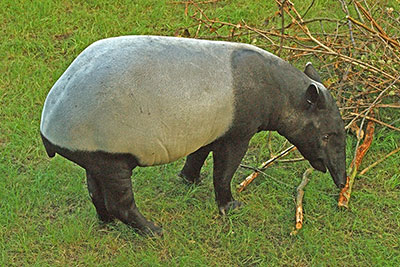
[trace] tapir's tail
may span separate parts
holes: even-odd
[[[47,153],[49,157],[54,157],[56,152],[54,149],[54,147],[46,137],[44,137],[42,133],[40,133],[41,135],[42,140]]]

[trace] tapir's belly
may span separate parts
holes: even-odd
[[[72,64],[52,88],[46,100],[42,116],[41,129],[42,134],[56,145],[73,150],[100,151],[115,153],[130,153],[138,159],[140,165],[148,166],[170,162],[193,152],[199,148],[212,142],[225,133],[230,127],[233,119],[234,103],[230,62],[227,49],[221,49],[210,47],[205,43],[199,46],[186,43],[182,46],[173,43],[173,39],[160,42],[153,40],[127,40],[114,45],[106,42],[95,43],[83,52]]]

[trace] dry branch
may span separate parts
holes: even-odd
[[[369,166],[362,170],[359,174],[359,175],[363,175],[372,168],[381,163],[389,157],[399,152],[400,151],[400,147],[398,147],[398,148],[392,151],[382,158],[378,160]]]
[[[400,132],[400,128],[395,127],[391,125],[376,119],[372,117],[357,113],[350,112],[352,113],[349,114],[353,115],[360,116],[358,117],[366,118],[366,119],[377,123],[389,128],[393,130],[398,131]]]
[[[349,172],[350,176],[347,177],[347,181],[345,187],[341,190],[338,201],[338,206],[348,208],[348,204],[350,199],[352,187],[358,170],[365,155],[369,148],[371,144],[373,139],[374,129],[374,122],[369,120],[367,127],[364,140],[362,145],[358,147],[356,155],[353,160],[351,164]]]
[[[292,151],[297,149],[296,148],[294,145],[291,146],[280,153],[276,156],[266,161],[259,166],[256,171],[255,171],[250,175],[245,178],[244,181],[241,182],[238,188],[238,192],[240,192],[244,190],[246,186],[250,184],[260,173],[259,169],[260,170],[263,170],[267,168],[273,164],[276,160],[286,155]]]
[[[376,31],[363,24],[350,16],[347,17],[347,18],[354,23],[368,31],[374,34],[376,34],[378,35],[385,40],[390,44],[395,47],[395,48],[400,49],[400,44],[395,40],[389,37],[385,34],[380,32],[376,32]]]
[[[312,172],[314,168],[309,168],[304,172],[302,180],[300,184],[297,188],[296,207],[296,219],[295,230],[291,232],[291,235],[295,235],[302,228],[303,224],[303,205],[302,203],[304,195],[304,189],[305,187],[308,183],[310,179],[309,176]]]
[[[354,121],[350,126],[349,128],[357,138],[359,140],[363,138],[364,136],[364,131],[358,127],[358,126]]]

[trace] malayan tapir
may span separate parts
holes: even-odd
[[[144,218],[136,206],[131,185],[132,170],[137,166],[151,166],[168,163],[187,156],[186,161],[180,175],[191,183],[199,181],[200,170],[208,154],[213,152],[213,181],[217,205],[221,214],[241,205],[232,196],[230,184],[232,177],[246,152],[250,140],[255,133],[265,130],[276,131],[294,144],[315,169],[324,172],[328,169],[336,185],[342,188],[346,182],[345,163],[345,131],[343,122],[334,100],[326,88],[322,85],[320,77],[311,64],[307,65],[303,73],[280,58],[252,45],[229,42],[153,36],[123,36],[97,41],[84,50],[72,63],[53,86],[46,99],[41,118],[40,131],[47,154],[52,157],[57,153],[86,169],[88,191],[101,221],[108,222],[116,218],[143,233],[161,233],[161,228]]]

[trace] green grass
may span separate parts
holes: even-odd
[[[90,43],[105,37],[132,34],[174,35],[176,30],[194,23],[183,15],[184,7],[156,0],[124,1],[20,1],[2,0],[0,4],[0,252],[0,266],[14,265],[59,266],[95,265],[116,266],[236,266],[261,265],[396,266],[400,260],[400,178],[399,171],[400,153],[396,154],[363,176],[356,179],[349,211],[338,211],[336,201],[338,192],[328,174],[313,173],[311,183],[307,186],[304,203],[305,221],[304,227],[297,236],[289,236],[294,224],[295,190],[308,163],[277,164],[267,173],[288,186],[277,183],[267,177],[260,177],[240,194],[235,193],[235,197],[245,203],[244,207],[226,217],[219,217],[215,203],[212,182],[212,158],[208,159],[203,171],[204,181],[198,186],[186,186],[176,175],[183,164],[182,160],[163,166],[134,169],[133,182],[137,203],[145,215],[164,227],[165,235],[161,238],[141,237],[120,222],[104,226],[99,224],[87,192],[83,169],[58,156],[51,160],[47,157],[39,137],[39,124],[42,106],[49,89],[75,57]],[[252,25],[262,25],[265,18],[277,10],[272,1],[235,1],[215,3],[212,13],[221,18],[232,21],[245,20]],[[367,166],[399,146],[400,134],[377,126],[375,140],[362,165]],[[260,133],[253,140],[244,161],[247,165],[256,165],[268,157],[265,133]],[[331,10],[327,5],[333,3],[338,8],[336,1],[319,1],[307,17],[327,15]],[[248,174],[249,170],[239,169],[233,180],[233,188]],[[274,134],[272,147],[276,153],[281,147],[284,139]],[[400,127],[399,112],[391,110],[385,115],[394,117],[395,127]],[[348,136],[348,153],[350,162],[356,141]],[[294,1],[298,10],[304,10],[311,1]]]

